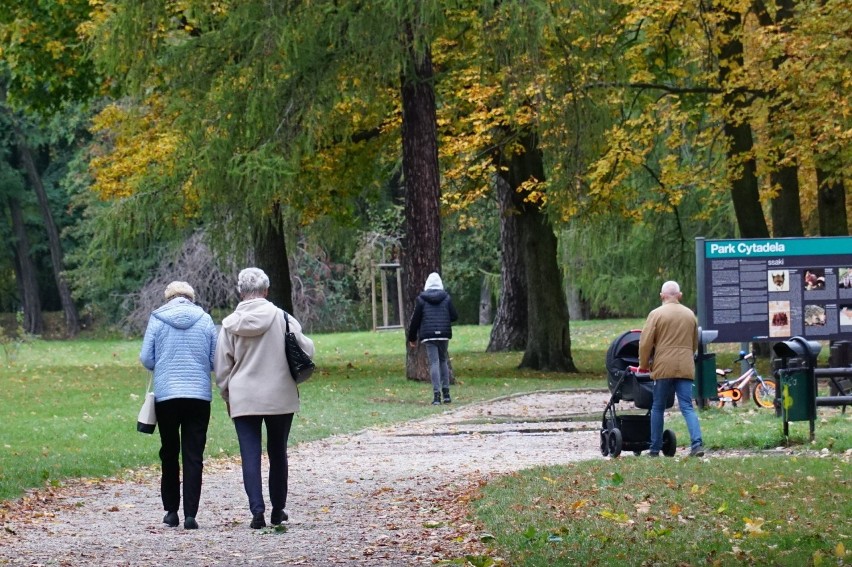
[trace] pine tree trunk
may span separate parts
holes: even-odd
[[[16,278],[19,283],[22,306],[24,316],[23,327],[27,333],[38,335],[42,334],[44,330],[44,323],[35,266],[30,255],[30,246],[24,223],[22,211],[18,200],[10,195],[8,202],[10,210],[15,241],[14,251],[17,276]]]
[[[526,272],[519,225],[519,210],[515,206],[513,196],[514,190],[505,179],[499,177],[495,184],[500,203],[501,221],[500,235],[501,253],[501,288],[497,310],[486,352],[519,351],[526,348],[528,329],[527,296]]]
[[[270,285],[267,299],[281,309],[293,314],[292,286],[282,217],[279,205],[274,204],[272,216],[261,225],[255,228],[255,259],[257,266],[265,272],[270,280]]]
[[[413,31],[410,23],[406,26],[407,46],[410,62],[401,77],[402,119],[402,157],[405,193],[404,217],[405,227],[401,259],[403,290],[403,304],[406,311],[403,321],[407,323],[410,319],[414,304],[429,273],[441,271],[440,253],[441,249],[440,187],[438,162],[436,112],[431,54],[428,48],[420,55],[415,51]],[[406,348],[406,375],[409,380],[429,381],[428,365],[424,347],[414,349]]]
[[[829,181],[827,173],[821,169],[817,169],[819,228],[821,236],[849,236],[846,202],[845,186],[842,180]]]
[[[43,218],[48,237],[48,243],[54,276],[64,313],[67,336],[74,337],[79,333],[80,327],[78,313],[72,297],[71,292],[64,275],[64,259],[59,233],[52,214],[47,196],[41,177],[38,172],[30,149],[22,132],[15,123],[13,126],[17,139],[18,150],[29,182],[36,194]]]
[[[755,160],[751,153],[753,148],[753,138],[750,124],[741,116],[747,104],[742,100],[744,94],[738,89],[730,89],[728,84],[732,68],[741,68],[743,64],[743,46],[740,37],[742,22],[739,14],[725,9],[717,4],[717,8],[724,17],[722,42],[720,52],[719,80],[726,93],[723,98],[726,114],[724,128],[724,132],[728,140],[727,159],[732,200],[741,238],[764,238],[770,236],[759,198],[759,191]]]

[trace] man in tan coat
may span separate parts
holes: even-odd
[[[661,449],[666,401],[673,390],[677,396],[679,408],[684,418],[690,435],[692,456],[704,456],[704,448],[699,421],[692,404],[692,388],[694,377],[694,355],[698,347],[698,330],[696,317],[690,309],[679,303],[682,296],[678,282],[668,281],[662,285],[660,296],[663,304],[648,315],[640,336],[639,353],[639,372],[650,372],[654,383],[653,402],[651,412],[651,429],[650,456],[658,456]]]

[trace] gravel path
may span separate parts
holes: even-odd
[[[167,527],[162,522],[158,469],[131,471],[125,478],[74,482],[60,489],[36,491],[0,510],[8,518],[0,535],[0,565],[58,566],[97,565],[394,565],[426,565],[480,551],[476,529],[465,516],[465,496],[490,476],[531,467],[600,457],[597,430],[608,392],[572,392],[533,393],[461,407],[442,406],[433,417],[294,446],[290,450],[289,522],[286,530],[252,530],[237,460],[206,462],[198,531]]]

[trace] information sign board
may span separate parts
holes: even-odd
[[[852,237],[811,237],[803,238],[716,240],[696,239],[696,258],[699,324],[705,329],[718,330],[717,342],[777,341],[800,335],[813,340],[852,339]]]

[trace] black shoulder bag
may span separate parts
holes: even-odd
[[[315,369],[315,364],[307,354],[302,350],[294,333],[290,331],[289,326],[288,314],[284,311],[285,324],[286,328],[285,333],[285,352],[288,364],[291,374],[297,385],[301,384],[309,379]]]

